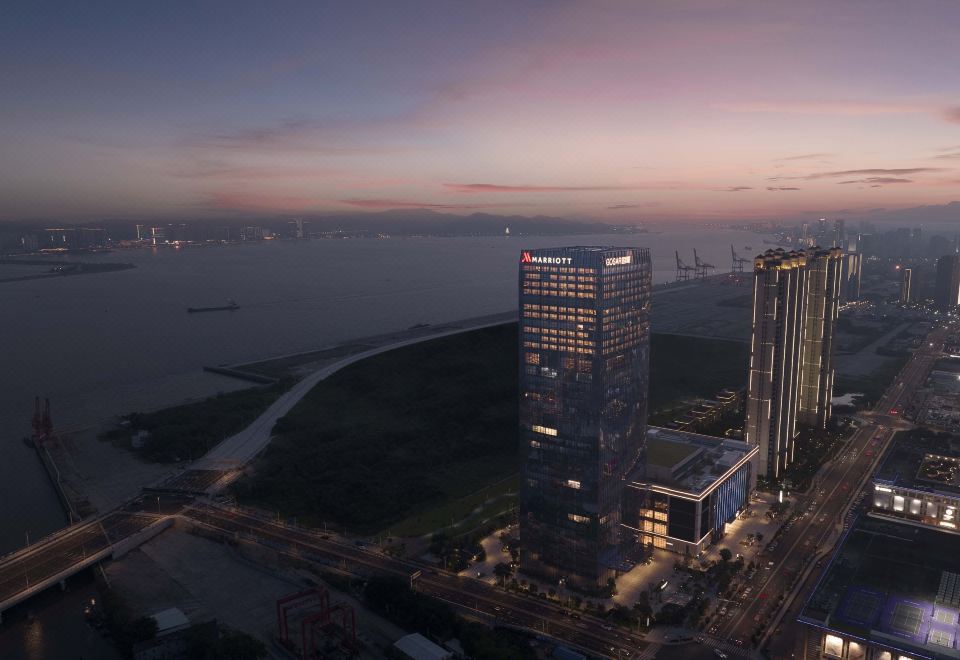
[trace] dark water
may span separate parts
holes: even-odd
[[[203,365],[240,362],[312,349],[335,342],[406,328],[417,323],[436,323],[509,310],[516,304],[518,254],[521,249],[586,243],[651,247],[655,283],[673,280],[676,249],[692,264],[694,247],[721,272],[729,270],[731,242],[745,256],[760,249],[761,237],[743,232],[684,229],[654,234],[561,237],[287,241],[238,246],[126,251],[82,257],[89,260],[134,262],[138,268],[119,272],[0,284],[0,350],[3,354],[0,395],[0,554],[23,546],[27,532],[34,540],[64,525],[63,514],[36,457],[19,439],[29,433],[34,394],[51,397],[57,427],[79,428],[127,411],[166,405],[215,392],[224,382],[199,371]],[[230,297],[243,307],[235,312],[186,314],[186,307],[222,305]]]
[[[83,614],[84,607],[94,598],[99,598],[93,578],[88,571],[67,580],[67,590],[61,593],[58,589],[52,589],[5,613],[3,624],[0,628],[0,658],[8,660],[120,660],[121,656],[108,637],[88,624]]]

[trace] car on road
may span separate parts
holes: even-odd
[[[715,655],[723,660],[724,660],[728,657],[727,654],[720,649],[716,647],[713,651],[714,655]]]

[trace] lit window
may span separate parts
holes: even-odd
[[[577,514],[570,513],[568,515],[568,519],[574,522],[581,523],[587,523],[590,521],[590,517]]]
[[[550,436],[557,436],[559,432],[555,429],[538,425],[533,425],[531,429],[535,432]]]
[[[843,639],[837,636],[828,634],[829,635],[825,635],[825,640],[823,654],[836,657],[842,657],[843,647]]]
[[[580,481],[572,480],[567,480],[566,485],[571,488],[576,489],[580,489],[581,487],[581,483]]]
[[[540,448],[541,446],[540,442],[535,440],[531,440],[529,445],[533,448]]]

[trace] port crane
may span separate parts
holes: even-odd
[[[689,280],[691,271],[696,272],[696,267],[686,265],[679,256],[679,252],[675,251],[677,267],[676,278],[677,281],[684,281]]]
[[[737,254],[733,245],[731,243],[732,267],[732,272],[737,273],[743,273],[745,265],[751,263],[751,259],[742,258]]]
[[[696,277],[701,278],[707,277],[707,269],[715,270],[715,266],[700,259],[695,248],[694,249],[695,266],[694,268]]]

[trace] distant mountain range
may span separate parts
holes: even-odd
[[[510,234],[563,234],[623,232],[629,229],[622,225],[549,216],[506,216],[484,213],[476,213],[464,216],[425,209],[407,209],[369,213],[334,214],[303,217],[310,222],[311,231],[361,231],[398,235],[503,235],[509,227]]]

